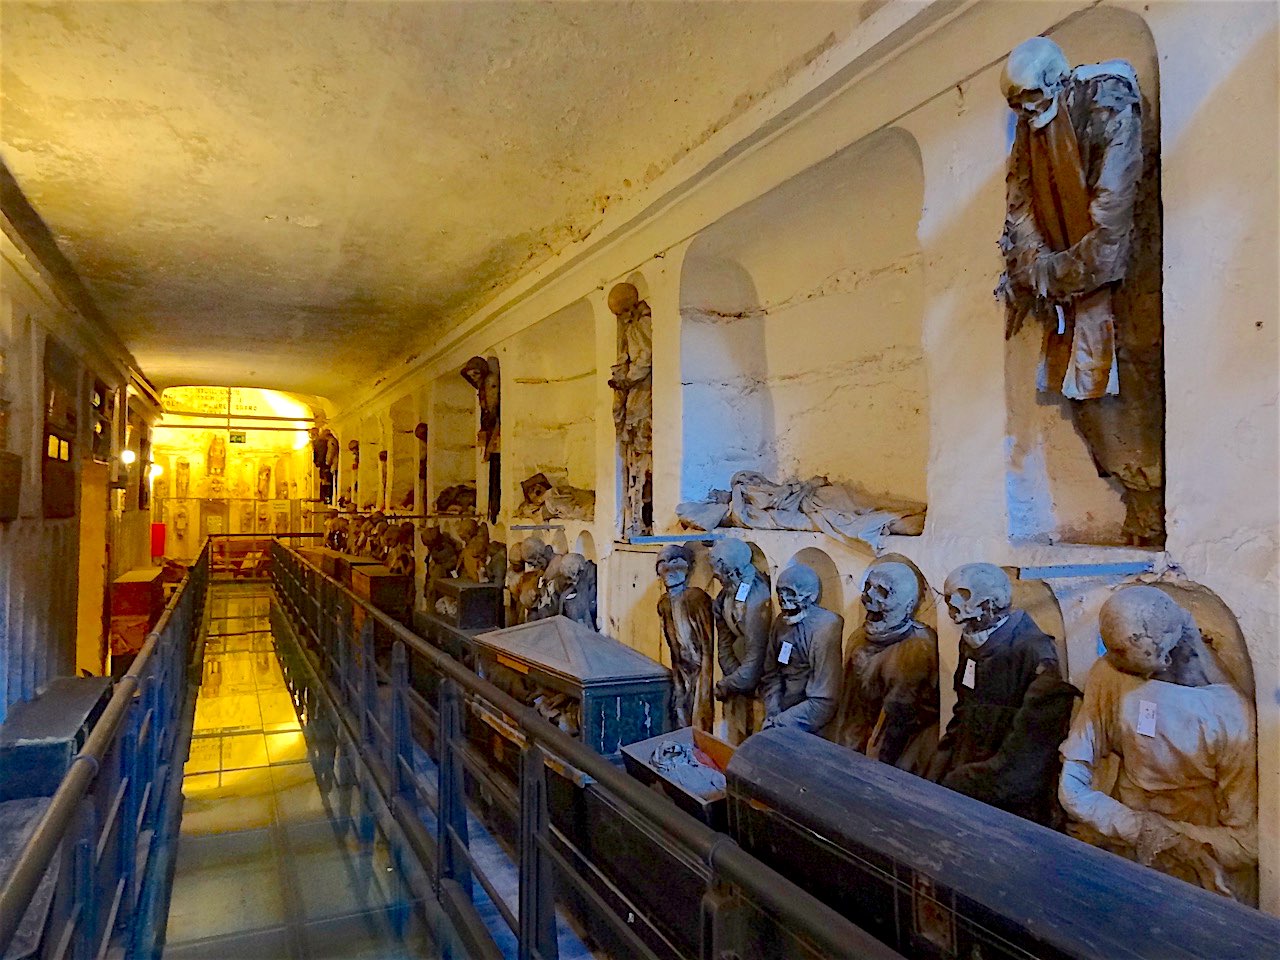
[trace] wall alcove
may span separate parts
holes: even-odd
[[[417,449],[419,444],[413,433],[416,422],[415,398],[411,394],[407,394],[390,405],[391,436],[387,507],[391,509],[403,509],[416,505],[411,501],[415,494],[415,484],[417,472]]]
[[[1073,423],[1072,403],[1115,404],[1115,399],[1072,401],[1062,396],[1060,390],[1037,390],[1045,330],[1039,321],[1028,319],[1005,346],[1005,385],[1007,409],[1007,500],[1010,538],[1022,542],[1124,545],[1122,487],[1116,479],[1101,477],[1084,439]],[[1141,91],[1144,152],[1152,160],[1139,186],[1136,209],[1140,211],[1132,240],[1139,254],[1131,260],[1125,287],[1131,307],[1129,317],[1156,315],[1142,322],[1141,343],[1160,335],[1162,236],[1159,190],[1160,98],[1159,64],[1153,36],[1140,14],[1114,8],[1099,8],[1072,19],[1048,35],[1060,45],[1072,66],[1120,59],[1129,61],[1136,73]],[[1153,399],[1148,414],[1163,426],[1162,399]],[[1007,144],[1013,144],[1015,116],[1007,111]],[[1134,348],[1120,335],[1119,346],[1122,358]],[[1122,361],[1120,384],[1122,395],[1129,387]],[[1109,432],[1121,439],[1129,436],[1112,422]],[[1136,438],[1123,439],[1125,447],[1138,447]],[[992,224],[992,239],[999,237],[999,224]],[[1162,362],[1157,344],[1152,362]]]
[[[429,491],[426,513],[434,508],[435,499],[446,488],[459,483],[476,483],[477,475],[475,443],[478,427],[477,404],[475,390],[455,370],[446,372],[435,379],[432,385],[432,415],[429,436]]]
[[[839,569],[833,559],[824,551],[815,547],[807,547],[800,550],[779,569],[779,575],[793,564],[802,564],[809,567],[817,574],[821,584],[821,591],[818,601],[819,605],[845,618],[845,593]],[[772,585],[776,592],[776,578]]]
[[[589,301],[579,299],[509,339],[502,347],[503,403],[503,455],[511,464],[506,470],[509,481],[506,503],[513,513],[523,500],[521,482],[540,471],[554,483],[594,490],[596,483],[595,444],[595,315]]]
[[[693,240],[683,262],[680,281],[683,430],[682,499],[698,500],[712,487],[725,488],[738,470],[756,470],[775,480],[816,475],[861,482],[870,490],[925,501],[928,451],[928,388],[921,340],[924,298],[923,265],[917,232],[924,194],[923,168],[915,139],[905,131],[890,128],[865,138],[714,223]]]

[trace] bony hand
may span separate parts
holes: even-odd
[[[1139,832],[1134,846],[1139,862],[1150,867],[1160,854],[1178,845],[1182,836],[1165,818],[1157,814],[1143,812],[1138,814],[1139,824]]]
[[[728,699],[730,693],[727,689],[723,680],[716,683],[713,690],[713,695],[716,700],[724,701]]]

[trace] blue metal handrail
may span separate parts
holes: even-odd
[[[0,890],[0,957],[8,951],[54,858],[60,858],[49,923],[42,931],[60,955],[80,958],[101,957],[110,946],[122,946],[127,957],[154,950],[155,931],[135,922],[166,877],[155,878],[156,853],[172,828],[173,781],[181,782],[182,759],[174,757],[184,736],[189,736],[189,666],[193,640],[201,620],[209,567],[209,540],[168,603],[128,672],[114,685],[112,697],[70,766]]]
[[[424,865],[434,868],[436,895],[461,928],[474,913],[473,880],[480,885],[515,938],[520,960],[553,960],[557,953],[553,876],[566,879],[636,957],[656,956],[631,928],[634,917],[620,916],[592,887],[592,880],[558,850],[547,808],[545,769],[548,764],[581,772],[621,810],[659,838],[669,850],[698,868],[704,883],[701,957],[745,956],[754,915],[772,916],[776,931],[798,938],[808,956],[892,960],[900,955],[754,857],[618,769],[609,762],[343,586],[283,544],[275,544],[270,571],[278,596],[340,706],[353,715],[352,734],[360,746],[362,761],[381,771],[379,779],[407,833],[422,835],[416,809],[429,809],[436,822],[435,837],[424,844]],[[483,761],[473,756],[462,729],[464,701],[486,702],[505,718],[522,741],[517,792],[509,804],[495,789],[493,799],[519,820],[519,910],[515,913],[504,903],[469,847],[464,777],[486,777]],[[433,735],[437,777],[428,785],[416,768],[416,752],[429,744],[415,743],[411,719],[423,720]],[[440,677],[438,704],[428,704],[409,687],[407,664],[410,657]],[[375,631],[392,637],[391,670],[386,672],[374,661]],[[488,937],[470,942],[478,955],[493,956],[496,947]],[[379,680],[388,685],[389,699],[379,695]]]

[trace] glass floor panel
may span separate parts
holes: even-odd
[[[330,804],[319,787],[302,728],[278,661],[268,621],[270,593],[266,584],[214,583],[206,604],[205,653],[191,749],[184,771],[184,810],[164,951],[165,958],[289,958],[287,959],[432,957],[438,955],[409,904],[409,893],[381,839],[360,842],[350,803]]]

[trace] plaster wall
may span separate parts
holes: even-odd
[[[767,379],[774,359],[759,324],[740,328],[765,354],[713,337],[710,325],[684,311],[687,277],[708,297],[746,313],[788,287],[779,277],[801,275],[824,251],[805,245],[805,225],[767,199],[845,151],[891,129],[914,141],[919,171],[914,180],[897,167],[877,169],[897,197],[919,188],[922,197],[893,209],[913,224],[919,264],[909,296],[917,297],[926,417],[928,523],[920,538],[890,537],[882,550],[911,558],[935,591],[960,563],[986,559],[1020,572],[1041,565],[1147,563],[1160,575],[1196,579],[1221,596],[1239,620],[1253,665],[1257,691],[1262,907],[1280,914],[1280,542],[1276,274],[1277,10],[1268,4],[981,3],[936,9],[945,29],[917,31],[906,40],[889,21],[905,12],[888,7],[781,96],[727,127],[683,167],[595,238],[535,271],[463,325],[406,379],[456,378],[462,362],[585,297],[597,316],[596,468],[603,511],[593,529],[600,562],[603,627],[651,656],[662,657],[651,554],[614,540],[616,464],[608,421],[610,393],[599,385],[615,348],[602,294],[616,280],[643,277],[654,318],[655,518],[658,531],[675,529],[674,505],[686,495],[701,496],[720,468],[688,446],[715,426],[732,437],[720,451],[743,462],[769,447],[834,475],[833,461],[856,466],[857,444],[841,422],[786,444],[759,391],[738,391],[750,414],[718,424],[701,409],[709,391],[689,373],[729,350],[721,378]],[[1163,208],[1168,540],[1164,552],[1010,538],[1010,381],[1002,308],[991,295],[1002,265],[996,245],[1005,213],[1004,180],[1010,118],[997,84],[1003,57],[1021,40],[1044,31],[1060,39],[1073,63],[1124,55],[1158,59]],[[1025,587],[1048,622],[1061,618],[1069,674],[1081,679],[1096,655],[1096,609],[1121,578],[1100,574],[1045,581],[1053,597]],[[834,567],[847,632],[860,620],[858,589],[872,554],[805,533],[750,532],[773,575],[805,549],[822,550]],[[850,348],[828,330],[796,342],[796,361]],[[772,212],[750,223],[754,235],[701,242],[742,210]],[[949,676],[957,661],[958,633],[944,616],[939,624],[942,675]],[[815,235],[844,243],[822,204],[809,205]],[[912,312],[877,310],[897,288],[883,287],[865,312],[906,324]],[[1071,510],[1094,508],[1096,486],[1073,500]],[[553,370],[562,347],[547,344]],[[504,432],[521,413],[508,406]],[[883,396],[887,404],[910,395],[904,390]],[[365,407],[390,402],[374,392]],[[944,683],[944,715],[953,699]]]

